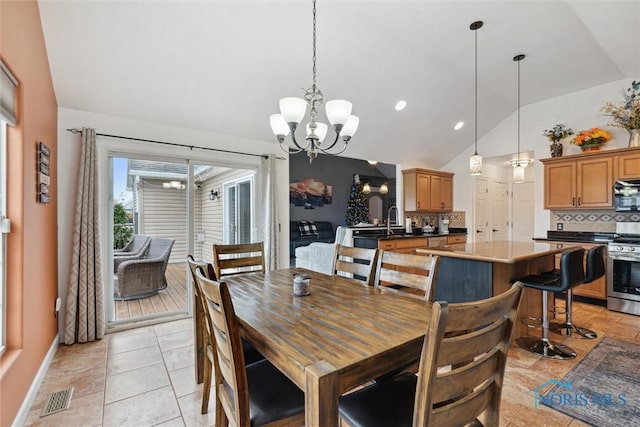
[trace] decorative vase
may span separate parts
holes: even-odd
[[[583,153],[586,152],[593,152],[600,151],[601,146],[597,145],[599,146],[585,146],[581,147]]]
[[[629,130],[630,135],[628,147],[640,147],[640,129],[633,129]]]
[[[563,147],[561,143],[558,141],[554,141],[550,144],[550,148],[551,156],[554,157],[558,157],[562,156],[563,151]]]

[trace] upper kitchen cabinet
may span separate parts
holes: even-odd
[[[404,212],[444,212],[453,210],[453,173],[422,169],[411,169],[403,171]]]
[[[586,209],[601,208],[613,208],[613,156],[585,155],[543,159],[545,179],[544,208],[549,209],[569,209],[582,208]]]
[[[640,179],[640,150],[636,149],[632,151],[619,154],[617,157],[616,168],[617,166],[616,180]]]

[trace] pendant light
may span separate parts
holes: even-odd
[[[517,107],[517,155],[515,163],[513,165],[513,183],[523,183],[525,178],[525,168],[529,160],[521,162],[520,157],[520,62],[525,58],[525,54],[520,54],[513,57],[513,61],[517,63]]]
[[[477,82],[478,78],[477,61],[477,30],[483,26],[483,21],[475,21],[470,26],[470,30],[474,31],[475,45],[475,71],[474,94],[474,109],[475,113],[474,125],[475,129],[474,134],[474,155],[470,156],[469,167],[470,175],[482,175],[482,156],[478,154],[477,149],[477,112],[478,86]]]

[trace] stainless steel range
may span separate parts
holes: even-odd
[[[640,315],[640,223],[631,222],[616,223],[616,236],[608,245],[607,282],[608,309],[632,314]]]

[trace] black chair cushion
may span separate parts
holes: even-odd
[[[554,292],[560,292],[566,290],[565,288],[562,288],[559,277],[551,275],[530,275],[517,279],[517,280],[523,283],[527,287]]]
[[[252,426],[265,425],[278,420],[295,415],[304,411],[304,393],[268,361],[262,360],[246,366],[249,392],[251,422]]]
[[[576,247],[564,251],[561,256],[559,274],[550,273],[538,275],[531,275],[516,279],[521,282],[527,287],[548,291],[557,292],[562,292],[584,283],[584,270],[583,266],[584,248]]]
[[[351,425],[357,427],[390,427],[412,426],[415,395],[417,382],[416,375],[407,373],[388,380],[379,382],[341,397],[339,401],[339,407],[340,415]]]
[[[259,352],[246,340],[242,339],[243,350],[244,354],[245,364],[247,366],[258,361],[265,359],[263,355]]]

